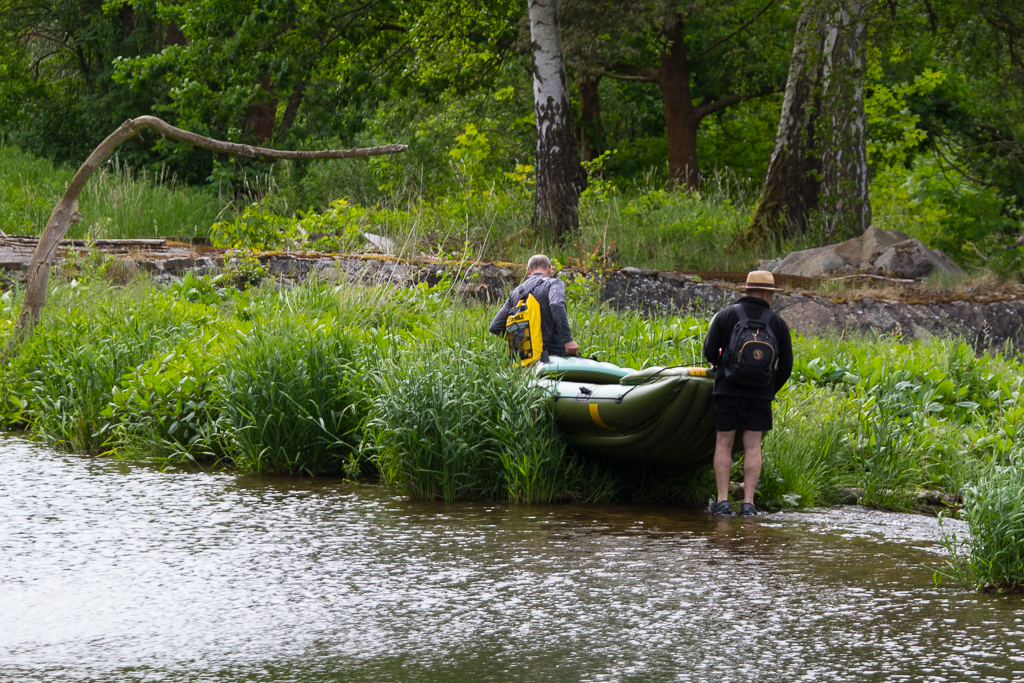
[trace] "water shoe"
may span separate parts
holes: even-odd
[[[733,515],[728,500],[717,502],[715,498],[712,498],[709,502],[708,512],[711,514],[721,516],[729,516]]]
[[[740,515],[745,516],[754,516],[758,514],[755,505],[752,503],[748,503],[744,502],[741,505]]]

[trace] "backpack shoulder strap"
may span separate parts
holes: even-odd
[[[758,320],[763,323],[767,326],[774,314],[774,312],[769,306],[761,315]]]
[[[535,278],[531,278],[535,281],[523,283],[519,287],[520,293],[517,298],[521,299],[526,297],[539,287],[542,284],[549,279],[542,276]]]
[[[749,320],[749,316],[746,311],[744,305],[737,303],[734,307],[739,317],[739,323],[744,326]]]

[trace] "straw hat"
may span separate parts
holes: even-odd
[[[773,275],[770,271],[762,270],[756,270],[748,273],[744,291],[756,290],[773,291],[782,291],[776,288]]]

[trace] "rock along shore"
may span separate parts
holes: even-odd
[[[896,299],[875,299],[865,295],[850,299],[832,298],[815,293],[816,279],[777,275],[778,286],[786,290],[776,294],[774,307],[795,331],[809,335],[823,332],[900,334],[903,338],[926,340],[936,335],[962,334],[976,349],[1003,349],[1009,341],[1016,349],[1024,345],[1024,286],[968,296],[928,296],[913,290]],[[447,276],[461,295],[491,302],[500,301],[523,276],[523,265],[497,262],[458,263],[428,258],[404,258],[373,254],[330,254],[283,252],[267,252],[257,255],[269,275],[285,282],[298,283],[311,275],[366,284],[389,284],[397,286],[435,285]],[[589,271],[566,269],[560,274],[564,279],[580,274],[591,277],[603,300],[614,308],[639,310],[647,313],[709,315],[737,298],[745,273],[680,273],[626,267]],[[98,250],[120,260],[126,271],[146,271],[163,284],[190,271],[200,274],[219,274],[230,254],[224,250],[169,240],[103,240],[89,244],[69,242],[63,248],[63,259],[75,251]],[[0,239],[0,268],[9,280],[23,277],[35,245],[34,238],[9,237]]]

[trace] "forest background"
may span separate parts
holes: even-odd
[[[812,211],[804,223],[749,238],[749,228],[772,156],[799,23],[808,3],[769,0],[616,2],[567,0],[557,5],[575,145],[581,165],[579,230],[563,237],[539,226],[533,216],[536,140],[533,82],[535,58],[527,3],[318,0],[0,0],[0,228],[9,233],[38,233],[75,165],[123,120],[148,113],[214,138],[288,149],[335,148],[407,142],[407,153],[357,162],[266,162],[225,157],[148,134],[126,144],[82,199],[84,220],[71,231],[75,236],[210,236],[224,247],[358,249],[366,247],[363,231],[401,237],[417,252],[519,260],[538,248],[550,249],[562,261],[712,270],[749,268],[762,256],[851,236]],[[837,2],[825,3],[854,16],[864,30],[854,79],[863,100],[869,218],[881,228],[899,229],[948,252],[964,264],[1010,273],[1021,269],[1024,202],[1024,6],[1004,0]],[[804,119],[805,137],[833,121],[821,109]]]

